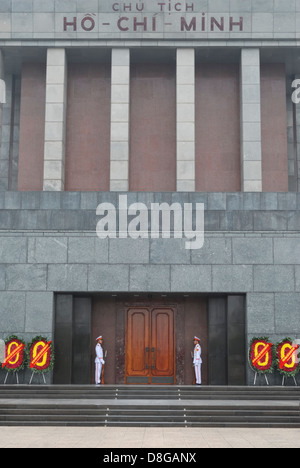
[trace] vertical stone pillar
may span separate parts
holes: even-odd
[[[261,129],[261,107],[260,84],[260,54],[259,49],[253,48],[249,49],[242,49],[241,53],[240,76],[240,111],[241,133],[241,181],[242,191],[258,192],[262,191],[262,152]]]
[[[287,119],[287,139],[288,161],[288,170],[289,188],[289,192],[298,191],[297,186],[297,148],[295,131],[296,125],[296,117],[297,105],[293,102],[292,97],[293,89],[292,85],[293,79],[287,77],[286,99]]]
[[[291,103],[292,108],[293,112],[293,135],[291,139],[290,133],[288,133],[288,143],[289,143],[292,138],[293,143],[293,167],[294,179],[293,190],[299,193],[300,189],[300,103],[296,100],[294,104],[291,98],[291,94],[295,89],[297,90],[299,85],[297,85],[296,88],[290,88],[289,99]],[[296,74],[294,78],[296,80],[300,80],[300,75]],[[297,92],[296,97],[299,97],[299,93]],[[289,153],[290,155],[290,148]]]
[[[65,148],[67,89],[67,69],[66,52],[64,48],[49,48],[47,52],[46,92],[45,129],[44,158],[44,171],[43,190],[48,191],[63,191],[65,179]]]
[[[0,111],[1,113],[2,106],[6,101],[6,94],[4,76],[4,66],[3,53],[1,49],[0,50]],[[1,120],[0,122],[0,127],[1,125]]]
[[[179,48],[177,52],[176,85],[176,108],[177,124],[176,128],[177,150],[177,191],[195,191],[195,53],[194,49],[188,48]]]
[[[5,104],[6,100],[5,92],[4,71],[3,53],[1,49],[0,50],[0,162],[2,159],[2,133],[3,111],[3,104]],[[3,160],[2,162],[2,170],[0,176],[0,191],[5,190],[7,189],[8,183],[8,161],[5,169],[5,173],[3,175]]]
[[[111,131],[110,154],[110,191],[129,191],[129,113],[130,85],[130,50],[125,48],[121,49],[112,49],[111,78]]]

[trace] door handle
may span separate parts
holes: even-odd
[[[152,359],[152,369],[155,369],[155,349],[153,346],[151,349],[152,354],[153,352]]]
[[[146,347],[145,350],[145,369],[148,369],[149,368],[147,354],[149,351],[149,347]]]

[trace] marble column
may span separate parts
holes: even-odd
[[[176,117],[177,121],[176,128],[176,146],[177,168],[177,191],[195,191],[195,52],[193,48],[177,48],[176,73]]]
[[[260,84],[260,51],[256,48],[250,48],[248,49],[242,49],[241,53],[240,72],[240,107],[241,163],[241,181],[242,191],[249,192],[258,192],[262,191],[262,151],[261,128],[261,107]]]
[[[63,191],[65,183],[65,141],[66,127],[67,83],[67,67],[66,52],[64,48],[49,48],[47,52],[46,92],[45,129],[44,156],[44,173],[43,190],[48,191]]]
[[[129,191],[129,186],[129,119],[130,111],[129,107],[130,91],[130,50],[126,48],[122,49],[112,48],[111,78],[111,131],[110,154],[110,191]]]

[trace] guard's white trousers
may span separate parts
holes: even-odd
[[[194,366],[195,370],[196,385],[197,384],[201,384],[201,364],[198,364]]]
[[[102,363],[99,361],[98,363],[96,360],[95,365],[95,384],[101,384],[101,377],[102,367]]]

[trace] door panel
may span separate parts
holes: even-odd
[[[169,376],[174,374],[174,343],[173,320],[173,309],[154,309],[152,312],[152,335],[151,333],[152,341],[151,345],[152,361],[152,376]]]
[[[148,309],[144,308],[134,308],[128,310],[127,323],[127,344],[126,348],[127,368],[128,375],[133,376],[146,376],[149,372],[149,353],[150,331],[150,314]]]
[[[172,308],[142,308],[134,307],[127,310],[126,353],[126,383],[174,383],[174,313]]]

